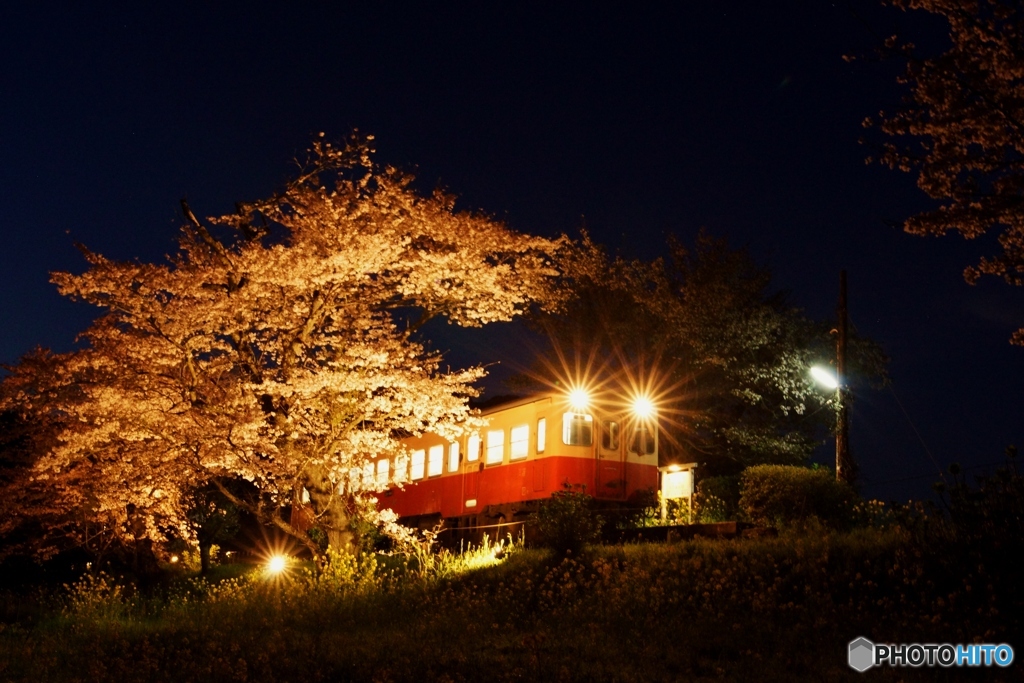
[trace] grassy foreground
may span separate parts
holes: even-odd
[[[640,681],[927,680],[962,679],[968,672],[993,680],[1019,680],[1021,663],[1000,670],[876,669],[861,675],[846,667],[846,643],[861,634],[876,642],[1013,642],[1019,619],[992,570],[913,546],[896,530],[832,534],[819,530],[775,538],[593,548],[583,556],[558,559],[544,551],[518,550],[497,563],[482,555],[414,570],[344,560],[320,577],[297,571],[285,580],[272,580],[259,571],[214,585],[194,580],[178,582],[160,597],[134,595],[103,577],[90,579],[56,596],[39,598],[30,609],[10,597],[0,632],[0,680],[22,681],[432,681]]]

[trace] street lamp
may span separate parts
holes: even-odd
[[[840,271],[840,289],[837,310],[838,323],[836,328],[837,340],[836,372],[837,390],[836,472],[837,481],[844,481],[852,484],[855,473],[853,462],[849,450],[848,419],[847,415],[848,391],[846,386],[847,320],[847,279],[845,270]]]
[[[813,379],[819,384],[828,389],[837,389],[839,386],[836,376],[828,369],[821,366],[811,366],[810,373]]]

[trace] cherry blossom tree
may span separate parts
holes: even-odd
[[[374,163],[368,137],[336,147],[318,137],[298,178],[270,199],[238,205],[237,213],[201,222],[183,202],[187,224],[182,228],[179,252],[165,264],[114,262],[83,248],[90,268],[80,275],[56,273],[51,277],[63,295],[99,306],[104,312],[84,334],[84,349],[15,367],[4,384],[5,408],[59,418],[57,441],[35,464],[33,474],[66,510],[85,506],[112,528],[137,537],[160,539],[172,529],[187,534],[188,491],[213,484],[229,501],[297,538],[318,555],[323,550],[286,514],[290,506],[304,504],[334,548],[347,549],[354,541],[350,522],[360,498],[380,487],[376,479],[351,476],[369,462],[401,452],[401,437],[428,431],[454,437],[474,419],[467,402],[483,369],[441,370],[441,358],[414,335],[427,320],[441,315],[461,327],[504,321],[554,297],[552,256],[563,242],[522,235],[479,213],[454,210],[454,199],[441,191],[421,197],[408,174]],[[229,482],[244,479],[258,495],[244,497]]]
[[[905,231],[921,235],[943,235],[953,230],[971,240],[996,231],[1001,252],[965,269],[967,282],[974,284],[981,275],[994,275],[1015,286],[1024,285],[1024,6],[1016,0],[888,0],[902,10],[924,10],[947,20],[951,47],[934,58],[920,58],[914,45],[893,36],[885,42],[885,50],[906,59],[906,69],[900,80],[910,88],[900,108],[865,121],[865,126],[877,126],[891,138],[884,143],[879,160],[888,167],[918,174],[918,186],[940,204],[936,208],[908,218],[904,224]],[[1013,344],[1024,345],[1024,327],[1012,336]]]

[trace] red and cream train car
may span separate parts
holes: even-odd
[[[520,521],[553,493],[569,486],[581,486],[598,501],[624,504],[658,488],[658,430],[650,404],[640,400],[628,413],[606,413],[591,409],[578,393],[571,402],[565,395],[553,394],[519,400],[481,411],[488,425],[453,442],[432,434],[406,439],[407,454],[375,463],[379,481],[396,480],[410,482],[388,490],[379,496],[379,507],[393,509],[404,523],[426,529],[443,519],[456,536],[473,537],[472,533],[458,533],[505,522]]]

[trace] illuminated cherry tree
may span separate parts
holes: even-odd
[[[429,431],[455,437],[472,417],[467,402],[484,370],[441,371],[441,357],[413,337],[424,322],[439,315],[463,327],[507,320],[553,297],[551,256],[562,242],[519,234],[483,215],[455,210],[452,196],[439,192],[423,197],[411,188],[412,177],[372,161],[368,139],[334,147],[319,137],[300,176],[271,199],[240,205],[236,214],[202,222],[183,204],[188,222],[182,230],[179,252],[165,264],[114,262],[84,250],[90,267],[84,274],[55,273],[52,279],[64,295],[102,307],[104,313],[85,333],[86,349],[38,362],[19,365],[5,383],[6,407],[59,417],[58,442],[36,464],[34,474],[67,510],[86,508],[113,528],[133,536],[158,539],[170,528],[183,528],[187,492],[211,483],[236,504],[289,533],[318,553],[317,545],[288,519],[287,508],[304,503],[334,548],[351,544],[350,519],[359,497],[380,484],[354,488],[350,474],[368,462],[398,453],[402,436]],[[246,481],[258,495],[244,496],[228,483]]]
[[[950,48],[934,58],[919,58],[915,46],[893,36],[886,41],[886,50],[905,59],[908,66],[900,81],[910,88],[900,107],[865,121],[865,126],[879,126],[890,138],[883,145],[880,161],[892,168],[917,173],[917,185],[939,204],[936,208],[906,219],[905,231],[922,235],[943,235],[953,230],[969,240],[997,232],[1000,252],[966,269],[964,275],[972,285],[982,275],[994,275],[1013,285],[1024,286],[1024,47],[1024,6],[1017,0],[889,0],[890,4],[905,10],[925,10],[947,21]],[[1012,336],[1013,344],[1024,345],[1024,327]]]

